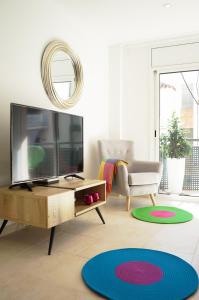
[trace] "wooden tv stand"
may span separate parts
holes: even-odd
[[[47,186],[36,186],[30,191],[21,188],[11,189],[7,187],[0,187],[0,219],[4,219],[3,223],[0,229],[0,235],[9,220],[15,222],[47,229],[51,228],[50,240],[49,242],[48,255],[51,254],[55,230],[56,226],[76,217],[93,209],[95,209],[103,223],[106,224],[98,207],[106,203],[106,186],[105,181],[101,180],[66,180],[62,179],[57,183]],[[90,205],[86,205],[83,200],[84,195],[96,192],[98,192],[100,196],[99,200]]]

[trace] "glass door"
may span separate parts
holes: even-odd
[[[190,154],[185,159],[185,168],[183,186],[183,194],[195,195],[199,190],[199,71],[195,69],[195,71],[160,73],[159,82],[159,138],[160,142],[159,146],[160,152],[160,156],[164,166],[163,175],[160,186],[160,192],[168,192],[167,160],[164,154],[164,136],[167,135],[169,123],[174,115],[179,119],[179,123],[185,134],[186,139],[191,146]]]

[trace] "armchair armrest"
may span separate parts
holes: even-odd
[[[162,174],[162,171],[163,167],[162,162],[152,161],[133,161],[133,162],[129,171],[129,172],[133,173],[148,172],[154,172]]]
[[[129,195],[130,187],[129,189],[128,180],[128,169],[126,165],[119,165],[117,169],[117,172],[115,180],[116,181],[117,191],[119,193],[122,195]]]

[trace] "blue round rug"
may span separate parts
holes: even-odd
[[[117,300],[130,300],[134,299],[147,300],[183,300],[195,293],[198,287],[198,275],[192,266],[180,258],[168,253],[154,250],[134,248],[128,248],[126,249],[121,249],[104,252],[90,259],[84,266],[82,270],[82,276],[84,281],[89,288],[108,299]]]

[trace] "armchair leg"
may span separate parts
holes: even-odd
[[[130,196],[126,196],[126,208],[128,212],[130,208],[130,200],[131,200]]]
[[[154,207],[156,205],[155,200],[154,194],[151,194],[149,195],[153,205]]]

